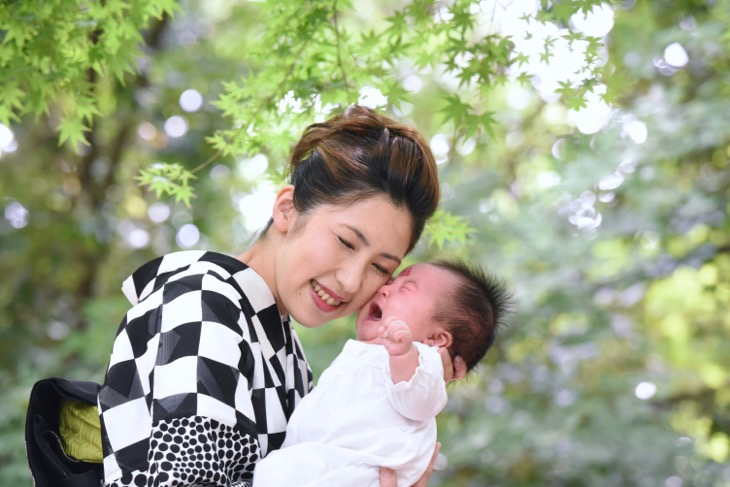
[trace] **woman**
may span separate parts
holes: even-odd
[[[253,246],[237,258],[211,252],[180,252],[166,255],[143,266],[125,282],[125,293],[135,304],[122,321],[114,346],[105,382],[98,396],[104,453],[104,485],[110,486],[167,485],[243,485],[250,479],[257,460],[282,444],[288,417],[311,386],[311,374],[288,316],[306,327],[315,327],[358,310],[393,273],[418,240],[426,222],[438,206],[439,190],[436,164],[425,140],[414,130],[358,106],[325,122],[308,127],[291,156],[291,184],[278,191],[269,223]]]

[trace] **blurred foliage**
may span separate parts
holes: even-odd
[[[0,386],[4,389],[0,410],[0,485],[30,485],[24,459],[22,427],[29,389],[37,378],[54,375],[102,381],[115,331],[127,305],[119,290],[121,280],[149,258],[180,248],[205,248],[236,254],[248,245],[270,210],[266,192],[282,182],[288,148],[304,125],[354,101],[375,105],[424,131],[441,165],[443,207],[409,262],[452,252],[476,261],[513,282],[520,298],[517,313],[477,373],[451,388],[449,405],[440,418],[439,436],[449,465],[434,474],[433,486],[730,486],[730,362],[727,352],[730,329],[730,226],[728,221],[730,169],[730,1],[595,2],[379,1],[242,2],[233,0],[108,2],[0,2],[0,232]],[[346,318],[316,330],[299,330],[317,375],[352,334],[352,322]],[[608,12],[602,31],[585,27],[586,19]]]
[[[96,95],[99,84],[110,79],[124,80],[125,76],[133,71],[134,56],[139,55],[143,39],[139,28],[145,28],[153,18],[159,19],[175,11],[176,3],[172,0],[141,1],[109,0],[102,2],[93,2],[50,0],[32,0],[20,2],[0,2],[0,56],[3,78],[2,102],[0,106],[0,122],[18,121],[20,116],[31,112],[34,116],[49,115],[53,109],[61,144],[67,141],[73,145],[91,142],[84,137],[95,117],[103,113],[102,100]]]

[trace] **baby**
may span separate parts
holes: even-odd
[[[455,361],[464,360],[467,370],[473,369],[489,349],[511,302],[511,295],[502,281],[460,261],[441,261],[410,266],[382,288],[359,312],[356,321],[356,340],[349,340],[341,353],[322,374],[316,387],[297,406],[288,424],[286,439],[281,449],[272,452],[257,464],[254,474],[254,487],[296,486],[379,486],[379,467],[390,467],[396,471],[399,486],[412,486],[428,468],[436,442],[436,416],[448,402],[439,347],[446,347]]]

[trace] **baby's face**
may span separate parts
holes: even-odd
[[[394,317],[405,321],[411,329],[415,341],[423,341],[430,337],[441,326],[432,319],[438,298],[449,295],[457,284],[457,278],[448,271],[429,264],[418,264],[405,269],[393,280],[380,288],[372,298],[359,311],[356,322],[357,340],[379,342],[378,330],[383,320]]]

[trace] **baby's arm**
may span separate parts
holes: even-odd
[[[395,319],[386,320],[384,325],[381,326],[380,330],[383,340],[383,344],[388,352],[390,357],[389,362],[391,377],[394,384],[404,381],[409,381],[413,376],[419,364],[419,352],[413,344],[412,334],[410,328],[404,321],[394,318]]]

